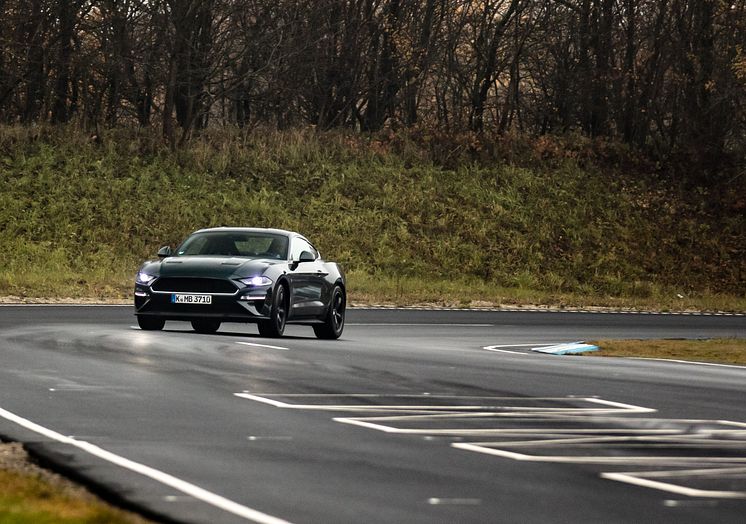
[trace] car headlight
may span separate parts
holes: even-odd
[[[144,272],[139,272],[136,277],[136,282],[140,284],[147,285],[151,284],[156,278],[156,276],[150,275]]]
[[[272,280],[265,276],[256,276],[248,278],[238,280],[243,284],[247,286],[255,287],[268,286],[272,284]]]

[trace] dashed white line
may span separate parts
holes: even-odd
[[[289,348],[277,346],[262,344],[246,342],[245,342],[240,341],[235,343],[238,344],[252,347],[256,347],[272,349],[280,350],[289,351]]]
[[[476,498],[446,498],[432,497],[427,500],[428,504],[433,505],[480,505],[483,500]]]
[[[376,326],[387,327],[391,326],[398,327],[418,327],[422,326],[435,327],[493,327],[495,324],[481,323],[427,323],[423,322],[419,323],[395,323],[373,322],[367,323],[346,323],[347,326]]]
[[[88,442],[79,440],[66,436],[28,420],[0,407],[0,416],[29,430],[55,441],[75,447],[101,459],[142,475],[161,483],[217,508],[247,520],[261,524],[290,524],[284,520],[240,504],[146,465],[136,462],[115,454]]]

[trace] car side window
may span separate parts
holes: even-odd
[[[294,238],[292,244],[292,249],[291,253],[292,257],[292,260],[297,261],[300,259],[300,256],[303,251],[308,251],[313,255],[315,260],[319,256],[317,250],[307,242],[300,238]]]

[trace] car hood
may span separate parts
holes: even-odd
[[[169,257],[157,263],[160,277],[196,277],[219,278],[237,278],[249,276],[262,275],[266,268],[278,262],[262,259],[249,259],[238,257],[182,256],[178,257]]]

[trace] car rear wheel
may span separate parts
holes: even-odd
[[[283,335],[287,318],[288,306],[287,293],[284,285],[278,285],[274,293],[269,320],[265,320],[259,321],[258,326],[260,336],[276,338]]]
[[[319,339],[337,339],[341,336],[344,326],[346,306],[346,296],[344,290],[339,286],[335,286],[333,290],[329,308],[323,324],[313,325],[314,332]]]
[[[149,317],[143,316],[138,316],[137,319],[139,327],[143,330],[162,330],[165,324],[165,320],[158,318]]]
[[[194,330],[199,333],[206,334],[212,334],[218,331],[220,327],[221,323],[220,321],[210,320],[192,320],[191,324]]]

